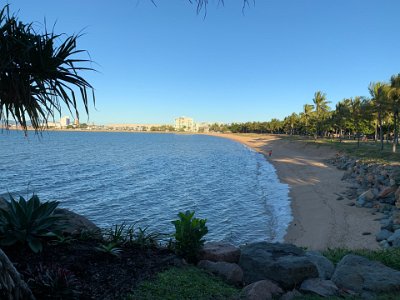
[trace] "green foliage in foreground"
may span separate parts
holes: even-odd
[[[352,250],[340,248],[334,249],[328,249],[322,252],[323,255],[329,259],[336,265],[345,255],[349,254],[353,254],[366,257],[371,260],[378,261],[389,267],[395,269],[400,270],[400,249],[396,248],[383,250],[370,250],[364,249],[356,250]]]
[[[208,274],[194,267],[187,267],[183,268],[173,268],[158,274],[157,278],[152,281],[147,281],[140,284],[133,294],[126,299],[145,300],[143,299],[162,300],[170,300],[177,299],[181,300],[188,299],[206,300],[211,299],[232,299],[238,296],[240,291],[237,289],[225,283],[220,279],[214,276]]]
[[[37,195],[33,195],[27,202],[22,196],[17,202],[12,196],[10,202],[7,202],[7,209],[0,209],[0,245],[6,246],[10,246],[17,243],[26,244],[36,253],[42,251],[42,241],[44,237],[56,236],[55,232],[59,231],[63,228],[59,223],[61,217],[54,214],[54,211],[59,203],[55,201],[41,203]]]
[[[203,237],[208,233],[208,229],[206,225],[206,219],[199,219],[193,217],[195,212],[186,211],[185,213],[180,212],[178,215],[179,219],[171,222],[174,224],[176,231],[174,235],[176,241],[175,248],[177,254],[182,256],[190,262],[194,262],[197,260],[197,256],[200,249],[204,243]]]

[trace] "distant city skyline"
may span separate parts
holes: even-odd
[[[11,12],[17,12],[22,21],[40,24],[45,19],[50,30],[55,22],[55,33],[86,33],[78,39],[78,48],[88,50],[98,72],[82,72],[83,76],[94,86],[96,94],[96,109],[90,103],[90,119],[85,116],[83,106],[80,110],[80,122],[85,123],[109,124],[114,123],[145,123],[170,124],[178,116],[189,116],[198,121],[230,123],[252,121],[267,121],[273,118],[282,118],[294,112],[300,113],[304,104],[311,103],[315,91],[320,90],[325,92],[332,108],[345,97],[368,96],[368,84],[373,81],[387,81],[391,75],[400,73],[400,61],[396,59],[400,43],[400,39],[394,38],[400,7],[400,0],[381,1],[375,0],[338,0],[334,1],[304,0],[257,1],[255,6],[250,5],[242,14],[241,1],[225,1],[224,7],[211,0],[205,19],[203,14],[196,15],[195,6],[186,1],[170,1],[156,0],[157,8],[150,1],[129,1],[110,3],[99,1],[56,1],[44,0],[38,1],[9,0]],[[63,116],[69,112],[64,109]]]

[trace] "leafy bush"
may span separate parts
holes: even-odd
[[[79,299],[80,291],[80,286],[79,282],[73,273],[66,269],[59,266],[44,267],[43,265],[40,265],[33,269],[29,269],[25,274],[28,279],[27,283],[37,299],[49,300],[74,299]]]
[[[126,246],[124,245],[133,246],[139,246],[142,248],[149,247],[157,245],[158,240],[164,235],[161,234],[147,231],[148,227],[141,227],[135,228],[135,224],[129,225],[122,223],[121,225],[115,224],[109,229],[104,232],[105,240],[116,245],[121,246]]]
[[[18,202],[10,195],[10,202],[7,202],[7,209],[0,209],[0,245],[5,246],[10,246],[19,243],[26,244],[36,253],[42,251],[42,240],[46,237],[55,236],[55,232],[59,231],[63,228],[60,223],[61,217],[53,213],[59,203],[55,201],[41,203],[38,196],[34,195],[27,201],[21,196]]]
[[[190,262],[194,262],[197,260],[197,256],[200,249],[204,243],[203,237],[208,233],[208,229],[206,225],[206,219],[193,218],[195,212],[187,211],[184,213],[180,212],[178,215],[179,219],[171,222],[174,224],[176,232],[175,231],[174,237],[176,241],[175,244],[175,249],[177,254],[184,257]]]
[[[111,242],[104,244],[100,244],[99,247],[94,248],[98,251],[112,255],[118,257],[120,257],[122,250],[122,249],[116,246],[118,246],[117,244],[113,242]]]

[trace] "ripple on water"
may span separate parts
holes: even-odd
[[[279,182],[274,167],[260,154],[247,147],[232,141],[209,136],[191,135],[157,134],[64,132],[47,132],[40,140],[33,136],[25,140],[17,131],[2,136],[0,140],[1,153],[0,180],[0,196],[6,196],[10,192],[15,195],[26,195],[33,191],[43,200],[59,200],[61,205],[87,216],[100,226],[104,227],[124,221],[130,223],[139,222],[141,226],[165,233],[174,230],[171,222],[179,211],[195,210],[198,217],[207,218],[209,230],[207,240],[224,240],[239,244],[258,240],[281,241],[291,220],[290,204],[288,194],[288,186]]]

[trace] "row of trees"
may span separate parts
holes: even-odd
[[[325,93],[319,91],[315,92],[312,104],[304,104],[302,113],[293,113],[282,120],[274,119],[268,122],[255,122],[224,124],[213,124],[209,130],[222,132],[229,131],[236,133],[280,133],[304,135],[312,136],[316,139],[323,136],[336,137],[341,140],[346,137],[357,139],[358,146],[361,138],[368,136],[373,137],[376,141],[380,141],[381,151],[384,146],[384,138],[393,142],[393,149],[394,153],[398,144],[398,129],[400,105],[400,74],[391,77],[389,82],[381,82],[371,83],[368,88],[370,97],[358,96],[344,99],[336,104],[335,109],[331,109]]]

